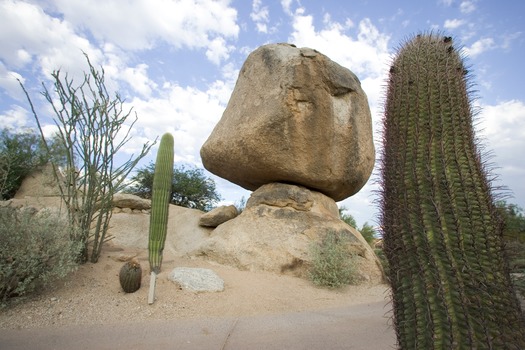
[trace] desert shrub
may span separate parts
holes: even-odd
[[[62,219],[57,215],[45,210],[36,213],[28,208],[21,210],[3,206],[0,210],[0,303],[3,307],[11,298],[25,296],[40,290],[60,278],[64,277],[75,268],[75,258],[78,254],[78,244],[71,243],[69,228],[66,220]]]
[[[309,272],[309,276],[312,282],[317,285],[332,288],[338,288],[348,284],[354,283],[357,279],[355,255],[348,250],[349,238],[344,232],[329,231],[322,239],[321,241],[312,243],[310,250],[312,258],[312,265]]]

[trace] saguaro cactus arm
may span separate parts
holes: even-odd
[[[149,245],[148,243],[150,270],[157,274],[160,272],[164,247],[167,234],[167,227],[170,201],[173,177],[174,145],[173,137],[169,132],[162,136],[156,160],[152,191],[152,200],[149,233]]]

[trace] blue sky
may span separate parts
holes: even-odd
[[[380,148],[380,125],[386,76],[392,55],[406,38],[421,31],[444,31],[463,47],[473,74],[477,92],[476,106],[481,108],[478,127],[487,149],[491,150],[499,185],[508,187],[514,195],[508,201],[525,207],[525,165],[522,159],[525,152],[525,67],[522,63],[525,54],[525,5],[516,0],[428,0],[375,1],[219,0],[132,0],[124,2],[116,0],[52,0],[32,1],[0,0],[0,126],[19,130],[35,126],[16,78],[22,79],[35,102],[41,117],[52,115],[40,96],[41,82],[50,85],[50,73],[58,68],[76,78],[87,68],[81,51],[86,52],[95,65],[104,67],[109,89],[120,92],[129,107],[133,107],[139,118],[125,152],[137,152],[143,143],[167,132],[174,133],[176,161],[202,167],[198,151],[220,118],[229,98],[240,68],[248,54],[261,45],[274,42],[287,42],[316,49],[354,72],[360,79],[368,97],[373,118],[376,148]],[[360,193],[338,204],[345,206],[360,226],[366,221],[377,224],[375,173]],[[249,197],[249,192],[224,180],[214,177],[225,204]],[[53,132],[52,120],[46,120],[46,132]],[[155,150],[142,163],[154,160]]]

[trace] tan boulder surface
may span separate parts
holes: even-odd
[[[14,197],[16,199],[23,199],[27,197],[37,197],[41,198],[50,197],[60,197],[60,190],[54,174],[53,166],[51,164],[47,164],[36,169],[23,180],[20,187],[17,191]],[[61,180],[64,181],[64,179],[61,175]]]
[[[208,212],[203,214],[200,218],[199,223],[200,226],[211,227],[216,227],[220,225],[225,222],[234,218],[238,215],[238,209],[233,205],[226,206],[220,206],[215,208]]]
[[[259,48],[249,55],[240,72],[236,85],[222,117],[201,149],[201,156],[205,168],[217,175],[250,190],[255,190],[266,183],[281,182],[301,185],[321,192],[337,201],[343,200],[359,191],[369,178],[375,161],[375,153],[372,137],[372,124],[367,98],[357,77],[349,70],[330,60],[327,56],[308,48],[300,48],[287,44],[269,44]]]
[[[151,209],[151,200],[141,198],[141,197],[132,194],[122,193],[115,193],[112,199],[112,203],[114,207],[123,208],[129,208],[133,210],[147,210]]]
[[[310,249],[312,242],[318,241],[331,230],[344,234],[350,238],[350,251],[355,253],[360,283],[382,284],[383,272],[379,261],[371,248],[358,231],[340,220],[336,204],[332,199],[318,192],[309,190],[307,188],[293,185],[273,183],[263,186],[252,194],[244,211],[237,217],[224,223],[215,229],[208,240],[204,241],[199,254],[220,263],[236,267],[242,270],[282,273],[305,277],[311,262]]]
[[[198,224],[203,212],[198,210],[185,208],[169,204],[168,229],[165,247],[165,251],[169,252],[175,256],[187,256],[191,255],[198,250],[201,244],[208,239],[212,230],[211,228],[203,227]],[[116,245],[129,248],[139,248],[147,250],[148,244],[150,215],[146,213],[129,213],[121,212],[112,214],[108,235],[113,237],[112,242]]]

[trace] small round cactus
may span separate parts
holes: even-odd
[[[132,293],[136,291],[140,288],[141,284],[142,274],[142,269],[137,259],[133,258],[133,259],[125,263],[122,267],[119,274],[119,280],[121,285],[123,289],[126,293]]]

